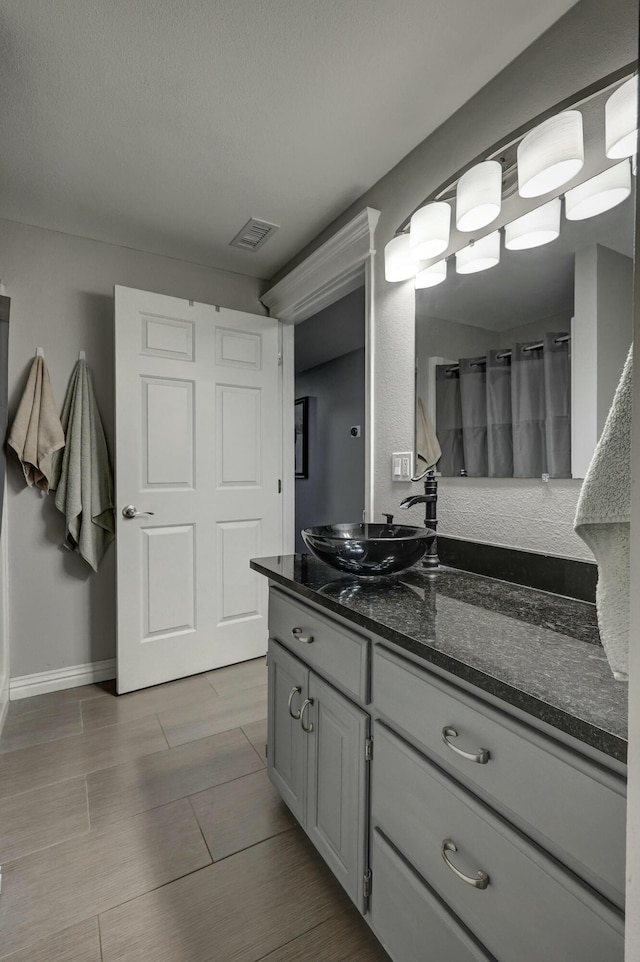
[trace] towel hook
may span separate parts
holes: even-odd
[[[84,350],[80,350],[78,356],[78,360],[86,360],[86,354]]]
[[[44,357],[44,352],[42,347],[37,347],[36,352],[36,357]]]

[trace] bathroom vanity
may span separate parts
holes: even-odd
[[[593,605],[443,567],[431,575],[418,568],[398,578],[367,583],[341,575],[308,555],[253,560],[252,568],[270,579],[268,772],[271,781],[395,962],[424,962],[425,958],[450,962],[604,962],[623,962],[627,687],[614,681],[599,643]]]

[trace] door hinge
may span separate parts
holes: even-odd
[[[267,652],[265,654],[265,667],[268,668],[269,660],[269,656],[268,649]]]
[[[373,756],[373,737],[369,737],[365,739],[365,761],[371,761]]]
[[[278,494],[281,494],[282,492],[282,481],[280,478],[278,481]]]
[[[265,744],[265,757],[268,757],[268,744],[269,743]]]
[[[372,873],[370,869],[368,869],[364,875],[363,880],[363,895],[365,899],[369,899],[371,894],[372,882]]]

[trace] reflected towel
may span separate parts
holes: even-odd
[[[91,376],[85,361],[79,359],[74,370],[64,403],[62,421],[66,436],[66,446],[62,455],[56,457],[51,488],[57,488],[55,503],[66,519],[66,546],[75,551],[96,571],[105,552],[115,536],[113,480],[105,436],[96,402]]]
[[[417,458],[420,463],[419,467],[421,471],[427,468],[435,466],[442,454],[441,448],[436,434],[430,420],[426,414],[421,398],[417,398],[417,407],[416,442]]]
[[[596,600],[601,640],[615,679],[628,680],[630,581],[631,448],[633,365],[633,348],[631,348],[604,429],[585,477],[578,503],[574,526],[576,532],[592,550],[598,564],[598,580]]]
[[[46,492],[50,490],[53,471],[53,459],[55,452],[59,451],[65,446],[65,437],[54,399],[47,367],[43,357],[39,354],[32,363],[26,386],[8,437],[7,442],[15,451],[21,463],[27,485],[36,487]]]

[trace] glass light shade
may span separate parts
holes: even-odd
[[[568,110],[550,118],[525,135],[518,147],[517,156],[519,193],[523,197],[537,197],[557,188],[571,179],[580,171],[584,162],[584,151],[582,115],[577,111]]]
[[[500,257],[500,231],[496,231],[473,243],[456,253],[456,271],[460,274],[467,274],[479,272],[490,268],[498,264]]]
[[[625,160],[620,163],[606,170],[569,191],[565,195],[565,213],[568,220],[575,221],[585,219],[602,213],[614,207],[625,200],[631,194],[631,176],[629,160]]]
[[[605,105],[605,133],[606,155],[612,159],[624,158],[632,155],[637,152],[638,128],[638,79],[637,75],[625,82],[610,96]]]
[[[485,227],[497,217],[501,209],[502,181],[502,169],[499,161],[485,161],[470,168],[459,180],[456,193],[456,227],[462,231],[471,231]]]
[[[425,260],[433,258],[444,252],[449,245],[451,217],[451,208],[447,202],[433,202],[420,209],[412,216],[410,226],[410,245],[411,255],[417,260]]]
[[[441,260],[416,274],[415,283],[415,289],[424,289],[432,287],[444,281],[447,276],[447,264],[446,260]]]
[[[408,234],[400,234],[391,239],[385,247],[385,279],[389,282],[399,282],[415,276],[421,265],[410,253],[410,239]]]
[[[560,197],[555,199],[516,219],[505,226],[505,248],[512,250],[520,250],[534,248],[551,242],[559,236],[560,230],[561,206]]]

